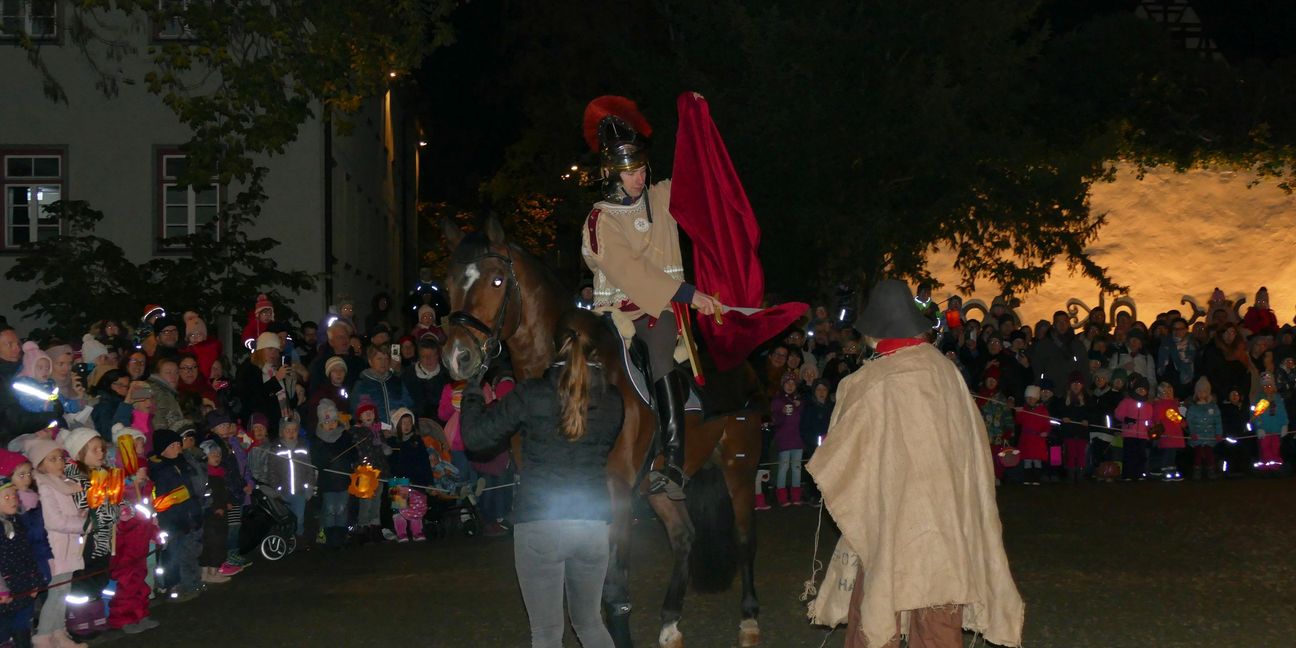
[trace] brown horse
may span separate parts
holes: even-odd
[[[662,462],[660,455],[649,456],[656,428],[655,412],[640,398],[621,361],[623,342],[612,326],[593,313],[575,308],[573,296],[537,258],[507,241],[498,221],[490,216],[479,231],[468,235],[447,221],[441,222],[451,256],[446,284],[452,311],[443,354],[451,374],[458,380],[476,374],[507,346],[517,379],[539,378],[552,363],[554,333],[558,326],[572,326],[595,341],[608,381],[618,389],[626,406],[622,431],[609,457],[607,467],[613,512],[610,533],[611,558],[602,596],[609,629],[618,648],[630,647],[628,564],[632,531],[631,512],[632,498],[645,492],[642,477],[648,461]],[[753,372],[745,366],[728,376],[708,375],[708,382],[731,385],[728,395],[713,389],[705,402],[728,414],[704,420],[696,411],[687,415],[685,472],[691,476],[685,502],[669,500],[664,494],[647,496],[647,501],[668,530],[674,561],[671,581],[662,608],[658,646],[673,648],[683,647],[683,636],[678,627],[691,568],[694,588],[702,592],[727,590],[736,571],[743,573],[739,646],[759,645],[758,604],[754,587],[755,540],[752,523],[755,476],[761,448],[760,415],[744,394],[756,392]]]

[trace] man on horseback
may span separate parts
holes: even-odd
[[[691,305],[707,317],[724,309],[719,301],[699,291],[684,279],[677,223],[669,212],[670,180],[651,184],[646,139],[652,129],[633,103],[621,97],[605,96],[591,102],[584,113],[586,142],[599,154],[602,179],[602,199],[594,205],[583,227],[582,255],[594,276],[594,311],[608,315],[625,340],[636,338],[645,344],[652,378],[659,439],[666,466],[649,474],[649,493],[665,493],[673,499],[684,499],[684,406],[688,391],[685,374],[676,369],[676,349],[679,330],[671,303]]]

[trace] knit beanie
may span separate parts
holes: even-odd
[[[1040,398],[1041,388],[1036,385],[1026,386],[1024,394],[1026,398],[1033,398],[1038,399]]]
[[[107,347],[88,333],[83,336],[81,349],[82,361],[91,364],[97,364],[99,359],[108,353]]]
[[[209,413],[206,418],[206,425],[209,430],[213,429],[220,425],[233,422],[228,413],[220,409],[216,409]]]
[[[1209,395],[1212,391],[1212,386],[1208,378],[1203,375],[1196,382],[1194,388],[1194,395]]]
[[[54,451],[62,451],[61,446],[56,442],[52,440],[39,438],[31,435],[23,446],[22,452],[34,467],[38,465]]]
[[[1041,390],[1055,391],[1055,385],[1053,381],[1049,378],[1042,378],[1039,382],[1039,386]]]
[[[25,463],[30,463],[27,457],[18,453],[5,450],[0,450],[0,477],[7,478],[11,478],[17,467]]]
[[[206,456],[214,452],[223,454],[223,450],[220,443],[212,439],[208,439],[200,444],[199,447]]]
[[[256,339],[255,351],[259,351],[267,348],[282,349],[282,345],[278,334],[267,331],[259,334]]]
[[[339,413],[337,407],[331,399],[322,399],[317,406],[317,417],[318,423],[322,425],[329,421],[335,421],[339,419]]]
[[[1136,372],[1136,373],[1131,374],[1129,381],[1129,388],[1131,393],[1135,392],[1139,389],[1150,389],[1150,384],[1147,378]]]
[[[251,414],[248,425],[249,431],[253,428],[258,425],[264,426],[268,432],[269,430],[268,416],[260,412]]]
[[[185,336],[188,340],[191,336],[198,335],[205,339],[208,335],[208,329],[203,319],[194,312],[190,311],[185,313]]]
[[[182,443],[182,439],[179,433],[172,430],[163,428],[154,430],[153,437],[153,445],[154,453],[159,455],[163,452],[172,444],[178,444]]]
[[[345,372],[347,367],[345,361],[342,356],[335,355],[327,359],[324,366],[324,374],[326,377],[330,375],[335,368],[341,367]]]
[[[257,296],[254,308],[254,313],[258,314],[262,311],[267,309],[273,311],[274,306],[268,297],[263,293]]]
[[[374,412],[376,417],[376,406],[369,398],[363,398],[355,411],[355,415],[357,422],[365,411],[369,411]]]
[[[98,433],[95,429],[82,427],[73,429],[60,435],[59,439],[64,448],[73,459],[77,458],[83,448],[91,441],[100,437]]]
[[[1068,380],[1068,384],[1075,383],[1079,383],[1084,384],[1085,382],[1084,375],[1079,371],[1072,371],[1069,375]]]
[[[38,363],[43,360],[48,363],[52,372],[52,362],[47,354],[42,350],[36,342],[32,341],[23,342],[22,349],[22,368],[18,375],[24,377],[35,378],[35,371]]]

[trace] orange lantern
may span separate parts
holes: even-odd
[[[367,464],[362,464],[353,471],[348,489],[348,493],[361,499],[370,499],[375,496],[379,483],[380,471]]]
[[[105,504],[115,505],[120,503],[124,484],[124,475],[121,469],[115,468],[111,470],[98,469],[91,472],[89,486],[86,490],[87,506],[92,509],[96,509]]]
[[[1253,408],[1254,412],[1253,416],[1258,417],[1267,410],[1271,406],[1270,402],[1266,399],[1260,399],[1257,403]]]
[[[1174,422],[1179,422],[1183,421],[1183,416],[1179,413],[1178,409],[1173,408],[1167,409],[1165,415],[1167,420]]]

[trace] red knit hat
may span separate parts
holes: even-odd
[[[24,455],[6,450],[0,448],[0,478],[11,479],[18,466],[30,462]]]
[[[265,309],[273,310],[274,306],[267,296],[263,293],[258,295],[254,308],[254,313],[258,313]]]
[[[374,413],[375,417],[377,417],[377,412],[375,404],[367,397],[362,399],[355,412],[355,418],[358,420],[366,410]]]

